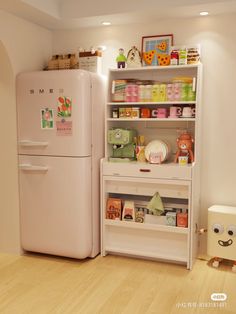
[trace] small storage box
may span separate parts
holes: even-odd
[[[232,260],[236,261],[236,207],[233,207],[221,205],[213,205],[208,210],[208,239],[207,250],[209,255],[215,257]]]
[[[102,55],[100,51],[96,51],[93,55],[91,52],[80,52],[79,55],[79,68],[85,70],[92,72],[99,73],[101,73],[101,68],[102,64],[101,63]]]

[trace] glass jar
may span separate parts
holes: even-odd
[[[133,107],[132,109],[131,116],[133,119],[137,119],[140,118],[140,108],[138,107]]]
[[[112,118],[119,118],[119,108],[115,107],[113,108],[112,109]]]

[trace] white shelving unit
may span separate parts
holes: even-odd
[[[199,149],[200,145],[200,137],[201,107],[200,102],[201,96],[200,92],[202,64],[194,65],[159,67],[145,67],[134,69],[118,69],[110,70],[108,84],[108,101],[106,106],[105,129],[107,143],[107,131],[111,128],[131,128],[136,129],[139,135],[145,135],[146,143],[155,139],[162,139],[169,142],[172,149],[172,155],[170,160],[160,165],[139,162],[135,161],[129,162],[110,162],[111,149],[110,145],[106,144],[105,157],[101,163],[101,252],[103,256],[110,254],[121,254],[138,257],[177,262],[185,264],[187,268],[191,269],[197,253],[198,241],[198,226],[199,190],[200,180],[199,172],[200,166]],[[112,220],[106,219],[106,203],[109,196],[123,199],[140,197],[151,198],[157,191],[163,199],[167,198],[179,203],[183,202],[188,209],[188,227],[184,228],[152,223],[142,223]],[[169,82],[173,77],[188,76],[196,79],[196,101],[148,102],[112,102],[111,94],[112,80],[123,79],[136,79]],[[166,118],[162,119],[154,118],[112,118],[111,112],[114,105],[119,108],[126,107],[169,107],[175,105],[182,107],[190,105],[195,107],[196,113],[195,118]],[[174,163],[173,159],[176,151],[176,139],[182,130],[186,130],[191,133],[194,138],[194,151],[195,159],[194,163],[183,166]]]

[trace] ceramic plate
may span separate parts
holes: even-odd
[[[154,140],[150,142],[149,142],[145,149],[145,156],[148,161],[149,161],[149,157],[151,153],[161,153],[162,156],[161,161],[163,161],[167,159],[169,152],[168,145],[164,142],[160,140]]]

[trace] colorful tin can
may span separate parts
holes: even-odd
[[[150,118],[151,114],[150,109],[148,108],[141,108],[141,118]]]

